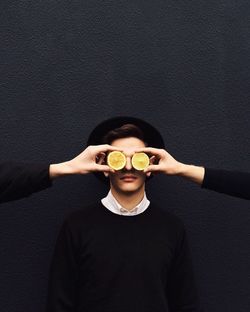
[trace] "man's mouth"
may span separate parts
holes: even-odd
[[[132,182],[136,180],[138,178],[136,176],[132,175],[125,175],[120,178],[120,179],[125,182]]]

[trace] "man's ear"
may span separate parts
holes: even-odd
[[[150,177],[152,173],[153,172],[147,172],[146,175],[146,177]]]

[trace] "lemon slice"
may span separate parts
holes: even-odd
[[[107,158],[107,162],[109,166],[110,167],[115,170],[120,170],[124,168],[126,164],[126,158],[124,154],[122,152],[118,151],[113,151],[109,153]]]
[[[149,163],[149,159],[148,155],[143,152],[139,153],[135,153],[132,158],[132,166],[137,170],[144,170],[147,166],[148,168]]]

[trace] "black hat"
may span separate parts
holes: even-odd
[[[110,131],[120,127],[126,124],[132,124],[140,128],[143,133],[144,137],[144,141],[146,142],[149,147],[163,148],[165,147],[163,138],[157,129],[147,122],[141,119],[133,117],[122,116],[111,118],[106,120],[97,125],[91,133],[87,141],[87,146],[92,145],[98,145],[103,144],[103,139],[106,134]],[[103,174],[99,172],[93,173],[99,178],[104,181],[106,180]]]
[[[87,145],[96,145],[103,144],[103,137],[110,131],[120,127],[126,124],[133,124],[137,126],[137,127],[141,129],[144,135],[145,142],[147,142],[147,145],[151,147],[161,148],[165,147],[163,139],[161,135],[158,130],[148,123],[141,119],[133,117],[121,116],[117,117],[111,118],[102,122],[96,126],[89,136],[87,143]]]

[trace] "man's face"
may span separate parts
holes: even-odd
[[[122,149],[126,157],[126,165],[123,169],[118,171],[114,173],[109,174],[111,189],[113,189],[118,193],[128,194],[139,192],[144,189],[145,185],[146,174],[140,171],[134,169],[132,166],[131,160],[136,148],[141,148],[145,147],[144,142],[137,138],[133,137],[129,137],[127,138],[122,138],[114,140],[111,145]]]

